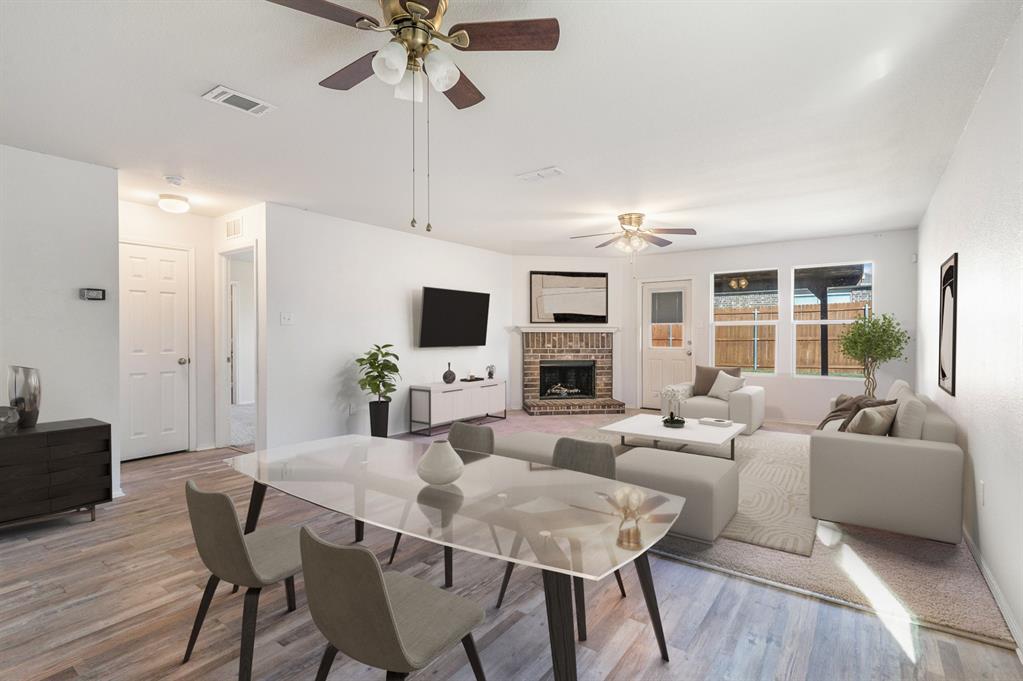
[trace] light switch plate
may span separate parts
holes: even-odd
[[[280,325],[285,326],[294,325],[294,314],[289,312],[282,312],[280,315]]]

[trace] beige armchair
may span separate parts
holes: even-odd
[[[672,411],[685,418],[714,418],[725,419],[747,425],[744,434],[750,435],[760,428],[764,421],[765,405],[765,389],[760,386],[746,386],[730,393],[728,401],[704,395],[693,396],[693,383],[689,382],[667,386],[661,392],[661,411],[665,417]]]

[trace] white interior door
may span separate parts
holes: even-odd
[[[693,375],[692,312],[692,288],[691,279],[643,284],[642,369],[642,408],[661,409],[661,389],[667,385],[690,381]]]
[[[133,244],[120,244],[120,291],[121,412],[122,434],[121,458],[125,460],[189,449],[188,394],[190,363],[188,351],[189,327],[189,276],[188,253],[181,250]]]

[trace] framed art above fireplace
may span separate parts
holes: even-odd
[[[608,323],[608,274],[604,272],[578,272],[530,271],[530,322],[534,324],[551,323]]]

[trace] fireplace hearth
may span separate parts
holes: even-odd
[[[595,398],[595,383],[596,361],[552,360],[541,360],[539,366],[540,374],[539,400],[563,399]]]

